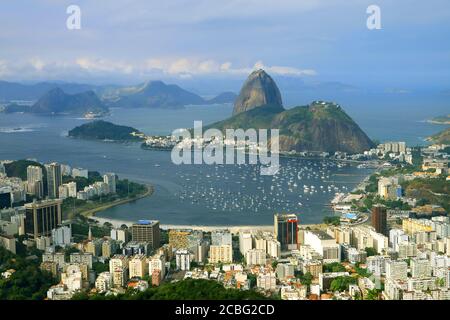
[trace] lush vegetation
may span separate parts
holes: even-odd
[[[366,184],[365,191],[368,192],[377,192],[378,188],[378,184],[379,176],[376,174],[374,174],[369,177],[369,180],[367,186]]]
[[[330,288],[330,290],[334,292],[337,291],[343,291],[348,290],[348,288],[350,284],[354,284],[356,283],[356,279],[355,277],[347,276],[341,276],[343,277],[338,277],[334,279],[331,283]]]
[[[126,179],[121,180],[117,178],[116,181],[116,193],[100,196],[96,196],[86,201],[72,198],[64,199],[62,207],[63,212],[70,217],[75,217],[86,211],[93,210],[117,200],[128,199],[132,199],[144,194],[148,191],[145,185],[130,181]],[[98,181],[103,181],[103,177],[97,172],[89,172],[88,178],[81,177],[73,178],[66,175],[63,179],[64,183],[75,181],[77,184],[77,190],[83,190],[85,186],[92,184]]]
[[[280,128],[280,145],[281,151],[301,150],[344,151],[353,153],[372,148],[374,144],[348,115],[344,111],[343,109],[333,104],[327,104],[325,105],[314,105],[293,107],[287,110],[283,110],[277,105],[265,105],[243,112],[237,114],[228,119],[212,124],[204,128],[205,130],[209,128],[216,128],[223,131],[229,128],[241,128],[245,130],[251,128]],[[347,138],[336,139],[337,133],[341,134]],[[347,143],[343,143],[344,139]]]
[[[411,209],[411,206],[401,200],[386,199],[382,198],[377,195],[370,194],[365,197],[363,201],[364,207],[370,210],[374,204],[380,204],[385,206],[390,209],[409,210]]]
[[[98,294],[90,296],[84,293],[81,293],[74,296],[73,299],[80,300],[88,299],[95,300],[182,300],[233,300],[264,299],[264,296],[254,291],[243,291],[235,289],[227,289],[223,287],[223,285],[215,281],[199,279],[187,279],[173,283],[166,283],[158,287],[153,287],[141,292],[137,292],[134,290],[129,290],[124,294],[120,294],[116,296],[112,295],[106,296],[102,294]]]
[[[52,278],[51,274],[41,270],[37,262],[30,260],[26,260],[24,257],[13,254],[2,247],[0,247],[0,273],[11,269],[16,271],[7,279],[0,278],[0,300],[41,300],[46,297],[46,293],[50,286],[56,283],[56,280]]]
[[[126,126],[116,125],[112,123],[101,120],[90,122],[77,127],[69,131],[69,136],[72,137],[86,139],[106,140],[121,141],[140,141],[143,139],[141,138],[130,134],[134,132],[139,134],[139,130],[131,127]]]
[[[8,177],[17,177],[23,180],[27,180],[27,167],[30,166],[37,166],[42,168],[44,177],[44,182],[45,180],[46,172],[45,167],[41,164],[37,162],[29,160],[18,160],[7,164],[5,164],[5,170]]]
[[[324,216],[323,222],[326,224],[333,225],[337,226],[340,225],[340,217],[338,216],[326,216],[325,218]]]
[[[378,253],[375,248],[371,247],[366,247],[365,250],[367,254],[367,257],[374,256],[378,254]]]
[[[104,263],[98,262],[94,262],[92,268],[94,270],[97,275],[103,272],[108,272],[109,270],[109,264],[108,262]]]
[[[355,267],[355,269],[358,275],[362,277],[370,277],[372,275],[368,270],[367,268],[361,268],[358,263]]]
[[[346,270],[344,266],[340,263],[336,262],[335,262],[328,264],[324,264],[323,267],[323,271],[326,272],[345,272]]]
[[[87,218],[81,215],[77,215],[72,223],[72,233],[75,239],[73,240],[81,240],[86,239],[89,231],[89,226],[91,229],[91,231],[94,238],[101,238],[105,236],[109,236],[110,234],[111,227],[107,225],[100,225],[96,224],[93,220]]]
[[[413,197],[417,199],[421,199],[422,203],[417,204],[419,205],[424,204],[436,204],[440,205],[448,212],[450,212],[450,185],[445,176],[438,176],[440,177],[423,179],[421,178],[417,178],[413,180],[405,182],[402,185],[405,191],[406,196]]]
[[[435,143],[442,144],[450,144],[450,128],[448,128],[428,138],[431,141]]]
[[[313,278],[312,274],[308,272],[306,273],[300,272],[296,272],[295,276],[299,279],[302,285],[309,286],[312,282]]]
[[[368,290],[366,296],[363,298],[366,300],[379,300],[380,292],[380,290],[374,289],[372,290]]]

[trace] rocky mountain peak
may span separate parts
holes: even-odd
[[[283,109],[281,95],[279,90],[274,80],[263,70],[259,69],[251,73],[245,82],[235,102],[233,113],[233,115],[250,110],[255,108],[262,107],[269,105],[272,107],[278,108],[282,111]]]

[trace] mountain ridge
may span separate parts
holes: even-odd
[[[30,107],[29,112],[33,113],[50,114],[82,114],[90,112],[99,114],[106,113],[108,109],[100,100],[92,90],[75,94],[68,94],[58,87],[49,91],[45,94],[35,103]]]

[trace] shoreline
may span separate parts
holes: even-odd
[[[165,230],[181,230],[185,229],[198,230],[208,232],[216,230],[228,230],[232,233],[237,233],[241,231],[268,231],[273,232],[274,225],[184,225],[164,224],[160,224],[160,229]],[[113,219],[107,218],[95,217],[95,220],[100,224],[107,222],[111,223],[115,227],[119,227],[124,224],[128,226],[138,221],[123,220]],[[298,224],[299,228],[304,229],[308,227],[314,229],[325,227],[326,225],[322,223],[315,224]]]
[[[149,197],[153,194],[154,190],[154,186],[146,184],[146,192],[133,198],[129,198],[119,199],[96,208],[87,210],[82,212],[80,212],[80,214],[86,217],[95,217],[96,213],[103,211],[104,211],[113,207],[124,204],[134,201]]]

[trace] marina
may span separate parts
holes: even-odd
[[[114,220],[134,221],[138,219],[157,219],[168,225],[201,225],[205,226],[224,225],[269,225],[273,223],[273,214],[277,212],[288,212],[297,214],[302,224],[322,223],[324,217],[336,214],[330,204],[336,193],[349,193],[376,169],[359,165],[360,163],[296,157],[280,157],[280,172],[274,176],[261,176],[257,165],[173,165],[169,151],[142,150],[139,144],[121,144],[108,142],[67,139],[67,131],[87,120],[70,117],[52,117],[48,118],[26,114],[8,114],[0,118],[0,142],[3,147],[0,153],[3,159],[20,159],[33,158],[45,162],[55,161],[104,172],[115,172],[121,179],[126,178],[141,183],[154,185],[155,190],[152,196],[96,213],[96,217]],[[175,128],[186,127],[198,118],[209,123],[225,118],[230,111],[227,107],[208,106],[170,112],[157,110],[131,110],[115,109],[105,119],[114,123],[130,125],[152,135],[162,135],[170,133]],[[162,121],[173,123],[170,128],[161,126]],[[17,131],[13,128],[26,128],[30,130]]]

